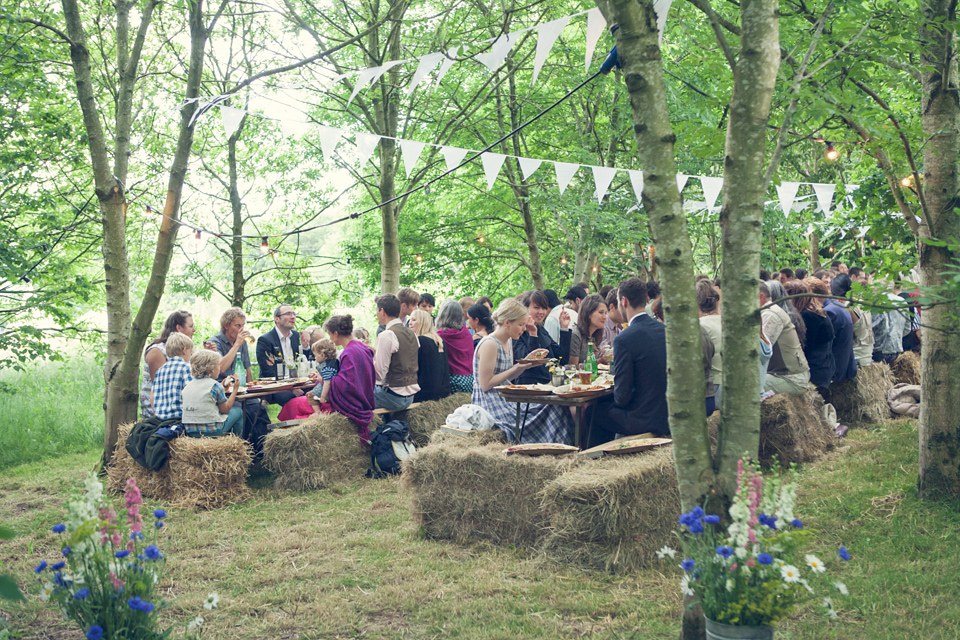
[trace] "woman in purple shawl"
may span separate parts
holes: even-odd
[[[330,317],[324,326],[334,344],[344,348],[339,356],[340,366],[339,372],[332,378],[327,403],[320,406],[320,411],[327,412],[336,411],[348,418],[357,426],[359,436],[366,443],[370,442],[369,425],[373,418],[375,374],[372,349],[360,341],[353,339],[353,324],[351,315]],[[285,406],[279,418],[283,420],[305,418],[314,413],[315,408],[305,395],[291,399]]]

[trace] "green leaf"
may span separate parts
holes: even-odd
[[[16,582],[9,575],[0,575],[0,598],[8,600],[23,600],[25,599]]]

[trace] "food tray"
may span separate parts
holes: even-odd
[[[569,445],[553,443],[530,443],[511,446],[502,451],[508,455],[516,454],[532,456],[539,455],[560,455],[577,452],[579,448]]]
[[[549,362],[549,359],[545,358],[539,359],[532,359],[522,358],[517,360],[517,363],[524,364],[543,365]]]
[[[617,455],[637,453],[668,445],[672,443],[672,439],[668,438],[631,438],[622,440],[614,445],[603,450],[603,455]]]
[[[494,389],[504,394],[517,395],[532,395],[542,396],[552,393],[553,387],[549,385],[531,384],[533,385],[503,385],[495,387]]]
[[[555,395],[565,398],[580,398],[600,396],[612,389],[612,385],[604,385],[592,383],[588,385],[576,384],[570,384],[557,387],[552,391]]]

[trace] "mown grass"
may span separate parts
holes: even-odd
[[[0,393],[0,470],[16,465],[101,448],[103,444],[103,400],[104,384],[102,367],[89,358],[76,358],[63,362],[44,362],[33,366],[24,372],[4,371],[0,375],[5,390]]]
[[[269,476],[259,475],[252,500],[223,510],[198,512],[171,509],[161,544],[169,560],[161,594],[170,604],[159,614],[164,624],[182,628],[199,612],[206,614],[205,638],[676,638],[679,632],[679,570],[669,562],[661,568],[620,577],[559,566],[515,550],[482,544],[463,546],[424,538],[411,522],[406,499],[395,480],[358,480],[354,485],[298,494],[270,489]],[[956,502],[921,502],[915,494],[916,426],[911,421],[896,421],[872,431],[853,431],[839,452],[802,470],[798,513],[817,534],[811,548],[851,590],[850,606],[840,606],[840,621],[827,621],[818,597],[779,627],[778,639],[960,638],[960,576],[957,572],[960,519]],[[0,520],[16,528],[19,538],[0,544],[1,570],[14,573],[28,591],[35,593],[32,568],[39,560],[55,558],[59,543],[49,527],[63,519],[62,497],[97,461],[98,451],[12,468],[0,480]],[[54,612],[32,597],[23,605],[2,604],[2,614],[24,638],[81,637]],[[202,601],[211,590],[222,596],[219,610],[202,612]],[[835,559],[841,543],[854,555],[848,564]]]

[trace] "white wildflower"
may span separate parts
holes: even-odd
[[[819,573],[825,572],[825,568],[820,560],[815,556],[811,554],[808,554],[804,557],[807,564],[814,572]]]
[[[734,581],[731,579],[727,579],[726,582],[726,591],[728,592],[732,592],[734,588]]]
[[[217,608],[220,599],[218,594],[215,592],[209,594],[206,600],[203,605],[204,609],[211,610]]]
[[[189,631],[194,631],[201,627],[204,622],[204,618],[199,615],[189,623],[187,629]]]
[[[829,608],[827,612],[831,619],[835,620],[839,618],[838,614],[836,612],[833,608]]]
[[[815,593],[811,586],[809,584],[805,579],[800,579],[799,582],[809,593],[813,594]]]
[[[823,605],[828,608],[832,608],[833,607],[832,598],[826,596],[823,600]]]
[[[748,550],[744,546],[739,546],[735,548],[735,554],[738,559],[742,560],[746,559],[749,554]]]
[[[676,552],[675,550],[667,546],[665,546],[656,552],[657,557],[661,559],[665,558],[668,555],[671,559],[675,558]]]
[[[784,581],[788,583],[799,583],[800,579],[800,574],[798,569],[792,565],[783,564],[781,567],[781,574]]]
[[[54,585],[50,582],[46,582],[43,586],[41,590],[39,595],[40,599],[44,602],[48,602],[54,590]]]
[[[849,595],[849,591],[844,583],[840,581],[834,581],[833,585],[841,594],[845,596]]]
[[[690,579],[689,574],[685,574],[681,581],[681,590],[684,596],[694,596],[695,594],[693,590],[689,587]]]

